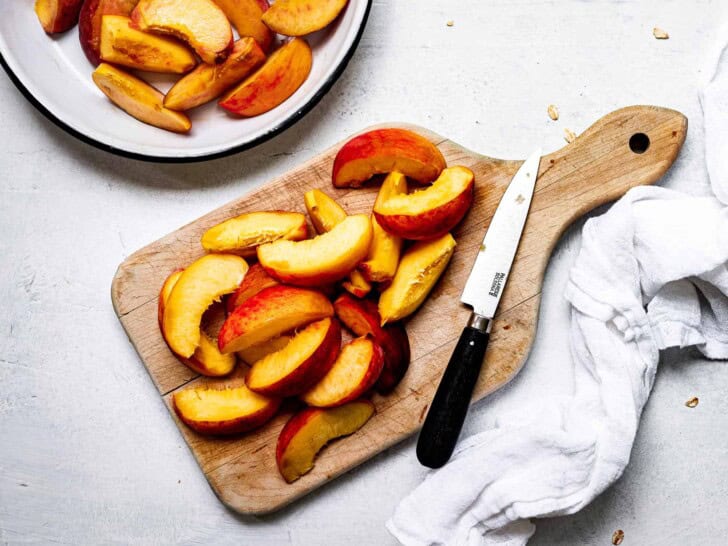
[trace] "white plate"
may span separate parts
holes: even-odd
[[[27,99],[52,121],[77,138],[107,151],[139,159],[170,162],[198,161],[227,155],[256,145],[284,130],[300,119],[323,97],[343,71],[358,44],[368,16],[371,0],[351,0],[339,18],[327,28],[306,38],[313,50],[313,66],[308,79],[289,99],[273,110],[257,117],[242,119],[232,117],[213,102],[191,111],[193,127],[189,135],[174,134],[139,122],[112,104],[93,83],[91,76],[93,69],[80,47],[77,27],[57,37],[48,37],[42,29],[29,0],[2,0],[3,7],[0,19],[0,61],[10,77]],[[166,76],[144,74],[144,78],[164,92],[174,80]]]

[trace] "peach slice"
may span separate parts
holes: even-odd
[[[337,319],[326,318],[309,325],[297,333],[283,349],[268,355],[254,364],[246,377],[246,383],[251,390],[269,396],[283,397],[298,395],[319,381],[330,369],[337,357],[341,342],[341,329]]]
[[[321,292],[281,285],[265,289],[247,300],[230,315],[222,326],[218,338],[219,347],[222,353],[227,353],[245,350],[294,329],[324,318],[333,316],[333,306]]]
[[[47,34],[52,34],[64,32],[75,26],[79,19],[79,14],[84,0],[36,0],[34,9],[39,20],[43,28]]]
[[[319,234],[330,231],[335,226],[345,219],[347,215],[344,209],[333,199],[325,193],[317,189],[308,191],[304,195],[304,202],[313,224]],[[350,274],[348,279],[341,284],[347,291],[359,297],[364,297],[371,291],[372,287],[365,277],[357,270],[353,270]]]
[[[355,269],[349,275],[348,280],[342,281],[342,287],[351,294],[359,298],[363,298],[371,292],[372,286],[362,273]]]
[[[345,210],[333,199],[323,191],[316,189],[307,191],[304,195],[304,201],[307,211],[316,230],[319,234],[328,232],[347,217]]]
[[[202,235],[201,242],[204,249],[210,252],[228,252],[237,254],[247,257],[255,255],[257,246],[283,239],[299,241],[308,237],[308,231],[305,216],[301,213],[277,211],[246,213],[225,221],[210,228]]]
[[[235,290],[240,284],[248,269],[246,261],[238,256],[218,254],[210,254],[202,257],[186,268],[171,291],[165,309],[163,319],[163,329],[167,341],[172,351],[186,358],[191,357],[200,343],[200,326],[203,314],[212,303],[219,300],[222,296]]]
[[[276,33],[288,36],[302,36],[322,29],[331,23],[346,6],[349,0],[277,0],[270,9],[266,11],[262,18],[263,22]]]
[[[209,386],[190,388],[175,392],[172,398],[174,409],[180,420],[198,433],[213,435],[229,435],[243,433],[259,427],[271,419],[277,413],[281,401],[251,391],[242,380],[229,380],[219,386]]]
[[[145,82],[120,69],[114,67],[106,63],[102,63],[97,67],[92,76],[95,83],[99,88],[112,102],[137,119],[147,124],[178,133],[185,133],[189,131],[192,124],[186,115],[163,107],[163,94]]]
[[[237,352],[236,356],[250,366],[272,353],[280,351],[294,338],[289,335],[282,335],[266,341],[262,343]]]
[[[90,62],[95,66],[101,62],[100,53],[101,25],[103,16],[110,15],[129,16],[135,7],[139,0],[85,0],[79,16],[79,38],[83,51]]]
[[[190,73],[176,82],[166,95],[164,101],[165,106],[177,110],[189,110],[215,99],[228,89],[239,82],[265,61],[265,55],[254,39],[248,37],[236,41],[232,51],[224,62],[216,65],[202,64]]]
[[[141,0],[131,14],[132,24],[139,30],[156,32],[173,35],[187,42],[198,54],[203,61],[209,64],[215,64],[225,59],[233,45],[233,34],[229,21],[221,9],[211,0]]]
[[[306,40],[294,38],[271,54],[265,63],[253,74],[242,83],[222,97],[219,102],[220,106],[233,114],[245,117],[257,116],[271,110],[284,102],[304,83],[310,72],[312,64],[312,52]]]
[[[259,292],[266,288],[278,285],[278,281],[272,278],[259,263],[255,263],[249,269],[241,284],[234,293],[227,298],[226,307],[228,313],[232,313],[235,309],[245,301]]]
[[[448,233],[436,239],[416,243],[406,251],[400,262],[399,266],[390,286],[380,295],[379,310],[383,325],[387,323],[402,319],[414,312],[423,302],[436,283],[448,264],[456,245],[455,239]]]
[[[370,131],[355,137],[347,142],[337,153],[333,167],[333,183],[335,187],[359,187],[374,175],[397,171],[420,183],[428,183],[436,179],[446,166],[445,160],[438,148],[425,138],[411,131],[393,128]]]
[[[213,0],[223,11],[237,31],[241,37],[251,37],[256,40],[262,50],[267,52],[272,44],[274,36],[270,29],[261,20],[263,14],[269,7],[268,0]]]
[[[224,355],[219,352],[217,341],[213,338],[201,326],[200,333],[200,343],[191,357],[185,358],[175,354],[180,361],[194,371],[203,375],[211,377],[218,377],[227,375],[235,369],[236,361],[234,355]],[[160,292],[158,304],[158,319],[162,336],[167,341],[163,325],[164,312],[171,292],[184,271],[180,269],[173,272],[165,281]]]
[[[297,242],[285,240],[280,240],[258,247],[258,260],[268,273],[282,282],[303,286],[316,286],[339,280],[349,274],[367,254],[372,236],[371,222],[367,216],[359,214],[347,217],[330,231],[311,239]]]
[[[390,234],[413,240],[432,239],[444,235],[460,222],[472,204],[474,195],[474,175],[469,169],[459,166],[444,169],[432,186],[410,194],[393,195],[374,206],[374,214],[381,227]]]
[[[329,407],[338,406],[357,399],[373,387],[380,375],[384,364],[384,356],[382,348],[368,336],[356,338],[342,348],[335,362],[327,374],[317,383],[301,395],[301,399],[310,406],[319,407]]]
[[[375,301],[356,299],[344,294],[334,302],[335,315],[357,336],[371,335],[376,343],[380,345],[384,352],[384,366],[381,374],[376,384],[376,389],[384,395],[394,389],[404,376],[409,366],[410,360],[410,346],[406,330],[401,323],[395,323],[380,327],[381,319]]]
[[[367,259],[358,266],[365,278],[371,282],[389,282],[395,274],[399,261],[403,241],[401,237],[390,234],[381,227],[375,216],[372,216],[373,238]],[[373,207],[379,206],[393,195],[407,195],[407,181],[405,176],[398,172],[393,172],[386,177],[381,187]]]
[[[374,404],[367,400],[357,400],[336,408],[323,409],[319,408],[306,408],[294,415],[283,428],[279,436],[276,449],[276,460],[280,473],[287,483],[294,482],[313,468],[315,458],[324,446],[334,439],[352,434],[361,428],[375,412]]]
[[[102,19],[100,45],[100,56],[103,61],[140,70],[165,73],[184,73],[190,71],[196,66],[197,62],[193,54],[185,47],[178,42],[172,39],[143,32],[130,27],[130,18],[116,15],[105,15]]]

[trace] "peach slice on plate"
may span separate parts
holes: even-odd
[[[266,288],[278,285],[278,281],[272,278],[259,263],[255,263],[249,269],[245,277],[239,287],[227,298],[226,307],[228,313],[232,313],[241,304],[248,299]]]
[[[382,348],[370,336],[357,338],[342,347],[341,351],[333,365],[326,375],[317,383],[301,395],[301,399],[310,406],[319,407],[329,407],[338,406],[357,399],[373,387],[380,375],[384,364],[384,356]]]
[[[211,0],[141,0],[131,14],[133,25],[140,30],[171,34],[187,42],[198,54],[203,61],[209,64],[214,64],[225,59],[233,45],[233,34],[229,21],[221,9]]]
[[[315,286],[337,281],[349,274],[367,254],[372,236],[372,227],[368,216],[359,214],[347,217],[330,231],[311,239],[297,242],[285,240],[280,240],[258,247],[258,260],[268,273],[282,282],[303,286]]]
[[[329,370],[337,357],[341,342],[341,329],[337,320],[329,317],[310,324],[300,331],[279,351],[269,354],[254,364],[246,377],[246,383],[251,390],[269,396],[282,397],[298,395],[320,380]]]
[[[235,290],[240,284],[248,269],[246,261],[238,256],[218,254],[211,254],[198,259],[185,269],[172,289],[166,304],[163,317],[163,330],[167,341],[172,351],[186,358],[192,356],[200,343],[200,327],[203,314],[215,301],[219,301],[222,296]]]
[[[79,39],[83,50],[90,62],[95,66],[101,62],[100,53],[101,25],[102,21],[104,15],[116,15],[128,17],[131,13],[139,0],[85,0],[79,16]]]
[[[43,28],[47,34],[52,34],[64,32],[75,26],[79,19],[79,14],[84,0],[36,0],[34,10]]]
[[[282,239],[288,239],[298,241],[307,238],[308,232],[305,216],[301,213],[277,211],[266,211],[246,213],[225,221],[210,228],[202,235],[201,242],[204,249],[210,252],[226,252],[238,254],[247,257],[255,255],[257,246]]]
[[[261,67],[242,83],[222,97],[218,104],[223,108],[233,114],[245,117],[257,116],[271,110],[284,102],[304,83],[310,72],[312,64],[312,53],[309,45],[304,39],[295,38],[272,53]]]
[[[180,361],[194,371],[206,376],[217,377],[228,375],[235,368],[236,362],[234,355],[224,355],[218,351],[217,341],[213,338],[201,326],[200,333],[200,342],[193,355],[187,358],[174,354]],[[158,321],[163,338],[167,341],[164,331],[164,314],[169,297],[174,287],[182,274],[183,269],[177,269],[165,281],[160,292],[158,303]]]
[[[289,483],[294,482],[313,468],[315,458],[324,446],[334,439],[349,435],[360,429],[371,417],[375,411],[374,405],[369,400],[357,400],[336,408],[306,408],[294,415],[283,428],[279,436],[276,449],[276,461],[282,477]]]
[[[281,335],[236,353],[237,357],[250,366],[272,353],[282,350],[293,338],[289,335]]]
[[[373,130],[357,136],[348,141],[337,153],[333,168],[333,183],[335,187],[359,187],[374,175],[397,171],[422,184],[432,182],[446,166],[445,159],[437,147],[425,138],[409,130],[391,128]]]
[[[277,33],[288,36],[302,36],[322,29],[331,23],[346,6],[349,0],[277,0],[270,9],[266,11],[262,18],[263,22],[272,30]]]
[[[327,297],[317,291],[281,285],[265,289],[247,300],[230,314],[222,326],[218,337],[219,349],[224,353],[242,351],[297,328],[318,320],[333,316],[333,308]]]
[[[252,37],[259,45],[262,50],[267,52],[272,44],[274,36],[270,29],[262,22],[262,16],[269,7],[268,0],[213,0],[221,8],[241,37]]]
[[[228,89],[239,82],[265,61],[265,55],[254,39],[247,37],[236,41],[232,51],[225,61],[218,65],[201,64],[194,70],[176,82],[166,95],[164,101],[165,106],[177,110],[189,110],[215,99]]]
[[[474,174],[465,167],[456,166],[444,169],[433,185],[410,194],[393,195],[374,205],[374,214],[381,227],[389,233],[407,239],[417,240],[437,238],[445,234],[461,221],[473,202],[474,192]]]
[[[187,133],[191,127],[191,123],[188,117],[182,113],[163,107],[163,94],[142,80],[120,69],[114,67],[106,63],[101,63],[92,74],[94,82],[99,88],[112,102],[137,119],[145,123],[167,130],[180,133]]]
[[[423,302],[436,283],[448,264],[456,246],[455,239],[448,233],[437,239],[418,242],[407,250],[401,260],[399,266],[390,286],[381,294],[379,302],[379,310],[383,325],[387,323],[402,319],[414,312]]]
[[[410,360],[410,346],[406,330],[401,323],[394,323],[381,326],[381,318],[375,301],[355,299],[345,293],[334,302],[335,314],[344,324],[350,330],[358,336],[371,335],[376,343],[380,345],[384,352],[384,366],[381,374],[376,384],[376,389],[384,395],[394,389],[404,376],[409,366]]]
[[[366,279],[372,282],[389,282],[393,278],[398,265],[403,239],[389,233],[381,227],[375,216],[372,216],[373,238],[367,258],[359,267]],[[375,202],[374,208],[381,204],[394,195],[407,195],[407,181],[405,176],[398,172],[393,172],[386,177],[381,187]]]
[[[130,27],[130,19],[124,16],[112,15],[105,15],[102,19],[100,45],[100,56],[102,61],[140,70],[165,73],[185,73],[196,67],[197,61],[192,53],[180,43],[172,39],[143,32]]]
[[[270,398],[252,391],[242,381],[228,381],[218,386],[209,386],[190,388],[175,392],[172,398],[174,409],[180,420],[198,433],[213,435],[229,435],[243,433],[259,427],[271,419],[276,413],[280,405],[280,399]]]

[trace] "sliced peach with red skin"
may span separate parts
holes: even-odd
[[[348,292],[358,298],[364,298],[371,292],[372,288],[371,284],[360,271],[355,269],[349,275],[348,279],[342,282],[342,287]]]
[[[237,357],[250,366],[272,353],[277,352],[285,348],[292,338],[292,335],[281,335],[236,353]]]
[[[34,9],[39,20],[43,28],[47,34],[52,34],[64,32],[75,26],[79,19],[79,14],[84,0],[36,0]]]
[[[390,234],[382,228],[375,216],[372,216],[373,237],[369,252],[366,260],[360,264],[359,268],[368,281],[384,283],[391,281],[397,269],[403,241],[401,237]],[[405,176],[397,171],[388,175],[383,182],[374,204],[375,208],[383,203],[393,195],[407,195],[407,181]]]
[[[308,191],[304,195],[304,202],[315,229],[319,234],[328,232],[347,217],[345,210],[332,198],[320,190],[316,189]],[[341,283],[344,289],[358,297],[364,297],[371,291],[372,287],[368,281],[360,272],[355,269],[349,274],[349,278]]]
[[[381,294],[378,308],[382,321],[382,325],[402,319],[413,313],[424,301],[446,268],[455,249],[456,243],[454,238],[449,233],[437,239],[417,242],[405,252],[390,286]]]
[[[381,318],[377,307],[377,303],[371,300],[363,300],[354,298],[344,293],[334,303],[335,314],[349,330],[358,336],[371,335],[384,351],[384,366],[381,374],[376,384],[376,390],[384,395],[394,389],[404,376],[409,366],[410,360],[410,346],[406,330],[402,324],[398,322],[381,326]]]
[[[341,343],[341,329],[337,319],[329,317],[310,324],[295,334],[283,349],[268,355],[254,364],[246,377],[246,383],[251,390],[269,396],[281,397],[294,396],[301,393],[320,380],[330,369],[337,357]]]
[[[371,222],[366,215],[353,215],[347,217],[330,231],[308,240],[296,241],[280,240],[258,247],[258,260],[268,273],[282,282],[302,286],[316,286],[340,280],[351,272],[367,254],[372,236]]]
[[[322,29],[334,21],[347,4],[349,0],[277,0],[270,9],[266,11],[262,18],[263,22],[276,33],[288,36],[302,36]]]
[[[269,275],[259,263],[256,263],[251,266],[239,287],[227,298],[226,307],[228,313],[232,313],[241,304],[264,289],[281,284]]]
[[[211,0],[141,0],[131,14],[132,24],[139,30],[170,34],[187,42],[197,53],[203,61],[209,64],[215,64],[225,59],[233,46],[233,34],[229,21],[221,9]]]
[[[166,107],[177,110],[188,110],[206,103],[215,99],[234,85],[238,83],[265,61],[265,55],[254,39],[247,37],[236,41],[232,51],[225,61],[217,65],[202,64],[174,84],[165,97],[164,102]]]
[[[474,176],[472,170],[459,166],[444,169],[434,184],[424,189],[408,194],[393,195],[374,206],[374,214],[381,227],[389,233],[406,239],[417,240],[437,238],[447,233],[459,223],[472,205],[474,194]]]
[[[102,19],[100,47],[100,57],[105,62],[145,71],[182,74],[190,71],[197,65],[197,61],[192,52],[176,40],[143,32],[130,27],[130,19],[124,16],[114,15],[105,15]]]
[[[163,107],[163,94],[142,80],[118,68],[106,63],[101,63],[92,74],[93,81],[99,88],[113,103],[138,120],[156,127],[178,133],[187,133],[191,128],[191,123],[188,117],[182,113]]]
[[[356,399],[371,389],[377,381],[382,371],[384,364],[384,354],[380,345],[375,342],[371,336],[357,338],[343,346],[335,362],[327,374],[317,383],[301,395],[301,399],[310,406],[319,407],[332,407],[341,405]]]
[[[234,370],[236,363],[234,355],[224,355],[218,351],[217,341],[206,332],[205,328],[201,326],[200,331],[200,342],[193,355],[188,358],[175,354],[180,361],[194,371],[203,375],[211,377],[218,377],[227,375]],[[165,281],[160,292],[158,304],[158,321],[163,338],[167,341],[164,331],[164,312],[171,292],[182,274],[183,269],[177,269]],[[208,312],[219,310],[212,307]],[[220,308],[220,312],[225,313]]]
[[[253,392],[247,387],[242,379],[226,381],[217,385],[194,387],[175,392],[172,397],[173,407],[177,416],[188,426],[200,434],[225,436],[247,432],[261,426],[270,420],[278,410],[282,401]]]
[[[273,52],[259,69],[244,81],[221,98],[219,105],[230,113],[244,117],[250,117],[259,115],[269,111],[286,101],[305,82],[311,70],[312,62],[312,55],[311,48],[305,40],[299,38],[295,38]]]
[[[316,230],[319,234],[328,232],[347,217],[347,212],[332,198],[324,192],[318,189],[308,190],[304,195],[304,203],[310,218]]]
[[[110,15],[129,16],[135,7],[139,0],[85,0],[79,16],[79,38],[83,51],[90,62],[95,66],[101,62],[100,53],[101,25],[103,16]]]
[[[167,341],[172,351],[187,359],[193,355],[200,342],[200,327],[203,315],[207,309],[224,295],[232,292],[239,286],[248,269],[247,262],[238,256],[218,254],[210,254],[200,258],[185,269],[172,289],[166,304],[163,319],[163,330]]]
[[[308,235],[308,230],[305,217],[302,213],[278,211],[263,211],[257,212],[245,213],[225,221],[210,228],[202,235],[201,242],[203,248],[209,252],[222,252],[233,253],[247,257],[255,255],[257,246],[282,239],[297,241],[305,239]]]
[[[274,35],[268,27],[262,22],[262,16],[270,7],[267,0],[213,0],[223,11],[237,31],[241,37],[251,37],[257,42],[262,50],[268,52],[274,39]]]
[[[446,166],[445,160],[438,148],[427,139],[409,130],[393,128],[372,130],[357,136],[348,141],[338,152],[334,161],[332,176],[334,187],[359,187],[376,174],[384,174],[397,171],[414,180],[423,184],[435,180]]]
[[[334,408],[306,408],[293,415],[283,428],[279,436],[276,449],[276,460],[279,471],[287,483],[294,482],[313,468],[315,458],[325,445],[335,439],[352,434],[361,428],[375,412],[374,406],[370,401],[362,399]]]
[[[230,314],[222,326],[218,338],[219,347],[222,353],[228,353],[245,350],[287,332],[321,319],[333,316],[333,308],[327,297],[317,291],[282,285],[265,289],[247,300]]]

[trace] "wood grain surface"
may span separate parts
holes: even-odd
[[[475,172],[476,192],[475,205],[453,233],[458,243],[452,262],[424,305],[406,322],[412,348],[411,367],[401,384],[388,397],[374,396],[377,413],[361,431],[324,449],[311,472],[288,486],[277,472],[274,453],[277,435],[290,414],[283,413],[259,430],[233,440],[202,437],[178,422],[180,429],[214,491],[225,505],[241,513],[258,514],[272,512],[359,464],[418,430],[440,377],[470,311],[458,299],[488,224],[504,191],[521,162],[494,159],[472,152],[445,138],[418,127],[395,124],[418,132],[439,146],[449,165],[465,165]],[[688,122],[680,112],[651,106],[635,106],[617,110],[596,122],[572,143],[542,159],[530,213],[516,259],[494,323],[490,344],[473,400],[479,400],[509,382],[522,367],[534,339],[543,276],[552,248],[566,227],[585,212],[616,199],[632,187],[653,183],[672,165],[684,141]],[[185,266],[204,253],[198,241],[205,230],[220,221],[247,211],[281,209],[305,212],[303,192],[320,187],[338,200],[349,213],[370,212],[377,187],[335,190],[330,182],[333,159],[342,142],[258,189],[206,215],[134,253],[119,268],[112,284],[112,299],[116,313],[166,404],[175,390],[211,380],[202,378],[177,361],[161,339],[156,317],[158,291],[166,276],[174,269]],[[628,142],[638,132],[647,135],[650,145],[644,153],[634,153]]]

